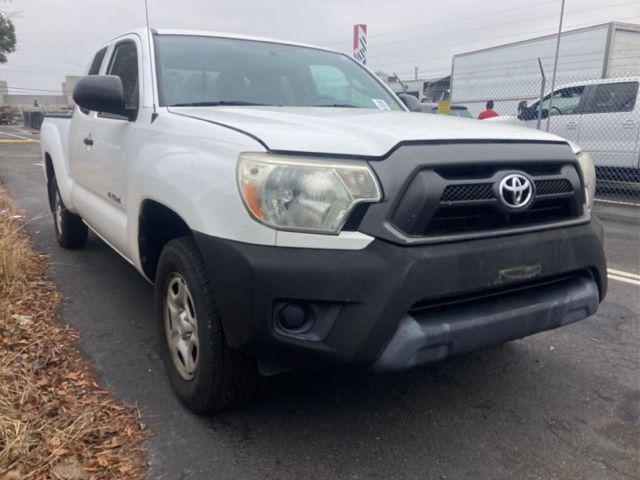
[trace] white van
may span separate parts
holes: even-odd
[[[640,77],[626,77],[628,78],[601,79],[565,84],[555,89],[552,98],[550,94],[544,97],[541,112],[542,119],[541,128],[546,129],[547,116],[549,118],[549,132],[553,133],[580,144],[593,158],[599,179],[627,183],[637,186],[640,181],[640,104],[638,97]],[[487,121],[522,124],[536,129],[540,103],[537,101],[529,105],[522,101],[518,108],[518,115],[496,117]]]

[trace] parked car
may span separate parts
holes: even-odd
[[[449,111],[447,115],[460,117],[465,118],[473,118],[465,105],[456,105],[452,104]],[[420,111],[427,113],[438,114],[438,103],[430,102],[422,102],[420,105]]]
[[[550,117],[549,131],[581,145],[583,149],[591,155],[595,164],[599,183],[607,182],[636,189],[640,186],[640,102],[638,96],[640,77],[628,77],[630,78],[602,79],[566,84],[555,89],[553,93],[544,97],[540,112],[543,119]],[[513,123],[536,128],[540,102],[534,102],[530,105],[521,102],[517,116],[496,117],[490,121],[505,123]],[[542,125],[546,127],[546,119]]]
[[[45,118],[41,133],[42,156],[57,240],[63,248],[83,248],[90,228],[154,285],[157,322],[165,341],[163,353],[168,374],[180,399],[194,412],[212,412],[248,397],[259,374],[270,375],[294,368],[341,365],[385,371],[410,368],[577,321],[595,313],[608,288],[601,226],[591,213],[595,176],[590,156],[565,139],[535,130],[410,112],[372,72],[342,53],[280,41],[204,32],[157,30],[150,41],[144,28],[117,38],[100,48],[73,93],[78,107],[71,118]]]

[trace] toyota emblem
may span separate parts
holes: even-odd
[[[506,208],[513,210],[521,210],[529,206],[534,196],[534,188],[532,182],[524,175],[517,173],[513,173],[505,176],[500,182],[498,188],[499,197]]]

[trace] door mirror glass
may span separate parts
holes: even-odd
[[[421,111],[421,105],[419,101],[415,96],[408,94],[399,94],[398,96],[405,105],[410,111],[417,112]]]
[[[125,102],[123,96],[123,87],[120,77],[109,75],[91,75],[86,76],[79,80],[74,89],[73,94],[73,98],[75,102],[80,108],[101,113],[107,113],[126,116]]]

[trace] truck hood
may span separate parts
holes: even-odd
[[[484,120],[484,121],[492,123],[501,123],[516,124],[520,124],[522,121],[518,119],[518,117],[514,115],[499,115],[501,116],[492,117]]]
[[[503,141],[563,141],[560,137],[528,128],[450,116],[402,111],[384,111],[368,109],[309,107],[168,107],[170,112],[218,124],[241,131],[260,140],[269,150],[306,153],[316,153],[378,157],[383,156],[401,142],[414,141],[498,140]]]

